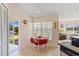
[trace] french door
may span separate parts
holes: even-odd
[[[0,56],[4,56],[8,55],[8,11],[4,4],[0,4]]]

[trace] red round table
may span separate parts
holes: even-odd
[[[32,43],[36,45],[42,45],[47,44],[48,40],[48,38],[44,37],[40,37],[36,38],[31,38],[31,43]]]

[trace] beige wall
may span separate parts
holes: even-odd
[[[66,24],[79,24],[79,20],[74,20],[70,21],[62,21],[59,23]]]
[[[60,21],[59,23],[59,27],[60,29],[60,24],[79,24],[79,20],[74,20],[70,21]]]

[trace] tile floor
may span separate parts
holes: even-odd
[[[18,45],[13,44],[9,43],[9,55],[13,54],[15,51],[19,50],[19,49]]]
[[[30,46],[27,46],[27,47],[21,50],[17,50],[9,56],[60,56],[60,48],[58,47],[54,47],[48,46],[48,47],[43,49],[43,48],[38,49],[38,48]]]
[[[25,48],[21,50],[17,47],[19,46],[13,45],[10,44],[10,48],[8,49],[11,49],[9,53],[10,53],[10,56],[61,56],[59,55],[63,56],[67,56],[65,53],[61,52],[60,51],[60,46],[57,47],[47,46],[47,48],[43,48],[45,49],[41,48],[39,49],[32,45],[28,44],[29,45]],[[65,41],[60,41],[57,43],[68,42],[72,42],[69,40],[63,40]],[[13,51],[12,53],[10,52]]]

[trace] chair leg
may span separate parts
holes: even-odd
[[[42,46],[44,51],[44,44]]]
[[[37,49],[39,52],[39,45],[37,45]]]
[[[46,51],[48,48],[47,43],[46,45]]]

